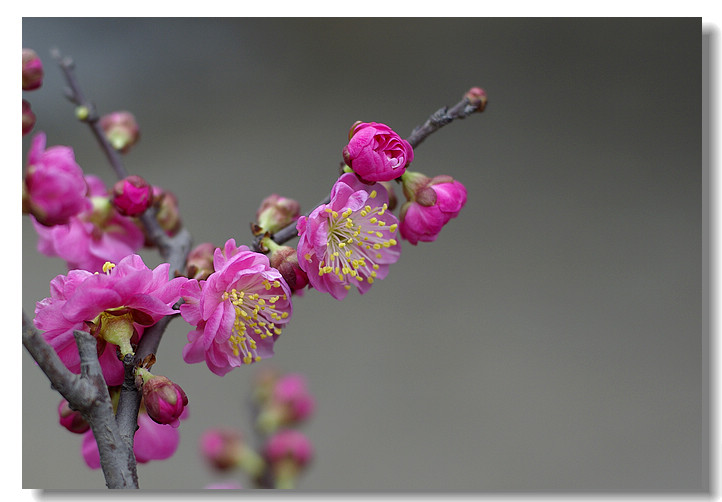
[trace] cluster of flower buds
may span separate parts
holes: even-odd
[[[27,48],[22,48],[22,91],[29,91],[36,90],[42,86],[44,75],[44,71],[42,62],[35,51]],[[30,103],[24,99],[22,101],[22,135],[24,136],[32,130],[36,122],[36,117],[31,108]]]
[[[208,429],[202,434],[199,444],[200,454],[210,468],[217,473],[227,474],[239,469],[246,473],[256,487],[275,488],[293,488],[313,457],[314,451],[312,442],[297,428],[310,418],[315,408],[315,400],[308,390],[305,376],[298,374],[282,374],[271,368],[261,368],[254,381],[253,402],[257,411],[254,429],[260,439],[259,448],[254,448],[241,431],[231,427],[216,427]],[[236,488],[240,486],[237,481],[225,481],[207,486],[215,488]]]

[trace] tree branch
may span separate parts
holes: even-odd
[[[45,340],[23,312],[23,344],[51,382],[52,386],[69,402],[72,408],[80,412],[91,427],[97,443],[107,488],[138,488],[136,460],[131,446],[122,440],[119,428],[114,416],[113,407],[98,359],[95,337],[84,331],[74,331],[81,362],[81,374],[77,375],[69,371],[55,351]]]

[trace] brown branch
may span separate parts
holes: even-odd
[[[137,418],[141,401],[141,392],[134,386],[132,375],[136,366],[146,355],[157,352],[163,333],[173,316],[166,316],[153,326],[147,329],[140,341],[134,358],[127,358],[123,361],[126,375],[119,402],[116,419],[120,429],[120,437],[124,443],[130,446],[132,452],[134,434],[137,429]],[[61,56],[59,49],[54,49],[51,54],[56,60],[67,82],[66,97],[76,105],[76,116],[82,121],[87,123],[119,180],[129,176],[119,153],[108,141],[99,123],[100,117],[94,104],[86,98],[75,74],[75,66],[71,57]],[[163,260],[170,264],[169,278],[173,278],[184,271],[187,257],[192,245],[190,233],[183,227],[173,236],[169,236],[161,226],[156,217],[156,209],[151,207],[139,217],[151,241],[156,245]]]
[[[23,345],[49,379],[53,387],[70,403],[72,408],[80,412],[91,427],[97,443],[102,467],[107,488],[138,488],[136,461],[132,448],[122,438],[113,413],[113,407],[98,359],[95,337],[84,331],[73,331],[81,360],[81,373],[77,375],[68,370],[53,348],[49,345],[23,312]]]

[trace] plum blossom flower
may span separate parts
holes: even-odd
[[[126,256],[134,253],[144,246],[145,237],[142,231],[131,218],[122,216],[111,205],[104,183],[96,176],[88,175],[85,178],[90,191],[91,209],[70,218],[66,224],[45,227],[31,217],[38,236],[37,250],[46,256],[63,258],[66,262],[69,269],[83,269],[92,272],[100,272],[107,261],[116,263]]]
[[[70,218],[91,208],[91,201],[87,198],[88,187],[81,168],[76,162],[72,148],[64,146],[53,146],[46,149],[46,135],[42,131],[33,136],[28,155],[28,165],[24,181],[24,204],[26,212],[31,213],[40,224],[50,226],[67,223]]]
[[[103,338],[106,325],[112,325],[121,319],[125,320],[139,339],[146,328],[154,324],[166,315],[177,313],[172,307],[180,297],[180,288],[189,279],[180,277],[169,280],[169,264],[163,263],[151,271],[138,255],[128,255],[115,266],[107,265],[105,273],[93,273],[83,270],[70,270],[67,275],[59,275],[50,282],[50,296],[36,303],[34,322],[37,328],[44,331],[43,337],[56,351],[65,365],[76,374],[80,374],[80,358],[73,334],[74,330],[90,331],[99,338],[99,359],[107,385],[120,385],[123,381],[123,365],[116,354],[115,345]]]
[[[399,230],[402,237],[414,245],[421,241],[430,242],[435,241],[443,226],[447,224],[449,220],[456,217],[467,201],[467,191],[463,184],[446,175],[437,176],[431,179],[419,173],[407,172],[402,178],[404,190],[408,200],[402,207],[400,211],[401,222]]]
[[[278,432],[271,436],[265,445],[264,454],[271,468],[275,488],[284,489],[294,488],[299,476],[313,459],[314,451],[311,441],[299,430],[287,429]]]
[[[197,328],[188,334],[188,343],[183,350],[183,359],[190,364],[205,361],[211,371],[220,376],[243,364],[248,364],[273,355],[273,345],[281,333],[282,325],[288,322],[292,312],[291,291],[280,273],[271,267],[267,256],[249,250],[247,246],[237,247],[234,239],[229,239],[222,248],[214,250],[214,272],[205,280],[190,280],[180,290],[185,302],[180,309],[182,317]]]
[[[146,463],[152,460],[164,460],[169,458],[175,453],[180,442],[180,434],[178,429],[169,425],[159,424],[152,420],[142,408],[138,416],[138,428],[134,437],[133,450],[138,463]],[[81,453],[88,467],[92,469],[97,469],[101,467],[98,448],[92,431],[87,431],[84,435],[81,448]],[[188,417],[187,407],[179,419],[183,420]]]
[[[352,125],[349,134],[349,142],[343,150],[343,156],[346,164],[364,180],[369,182],[390,181],[399,177],[404,173],[406,168],[414,159],[413,149],[409,143],[403,139],[387,125],[375,122],[365,123],[359,121]]]
[[[306,272],[311,286],[323,292],[327,292],[340,301],[345,297],[353,284],[362,294],[369,290],[374,280],[383,279],[388,273],[389,265],[396,262],[400,255],[400,243],[396,240],[398,221],[388,209],[386,189],[379,183],[369,185],[361,182],[354,173],[346,173],[341,176],[333,186],[329,203],[320,205],[308,217],[302,216],[296,224],[300,238],[297,248],[299,266]]]

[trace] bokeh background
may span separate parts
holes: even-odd
[[[262,197],[275,192],[298,200],[306,212],[329,193],[350,125],[357,120],[385,122],[404,136],[441,106],[455,104],[471,85],[488,90],[488,110],[443,128],[418,147],[412,169],[431,175],[450,174],[468,187],[468,205],[434,243],[404,244],[401,260],[364,297],[354,293],[342,302],[312,290],[296,300],[293,319],[276,345],[276,357],[257,364],[306,375],[319,403],[316,417],[302,429],[313,441],[318,456],[299,488],[313,491],[610,492],[696,492],[709,490],[708,356],[703,304],[702,196],[702,28],[700,19],[403,19],[173,19],[23,19],[23,47],[35,48],[47,66],[43,88],[26,95],[50,144],[71,145],[83,170],[114,180],[87,127],[73,119],[73,107],[63,96],[64,80],[49,56],[52,46],[75,58],[80,83],[102,113],[128,108],[143,128],[141,143],[125,158],[128,170],[176,193],[185,223],[197,242],[252,241],[248,226]],[[181,425],[182,441],[173,459],[138,466],[141,488],[193,490],[230,477],[213,474],[196,453],[199,434],[208,427],[226,425],[252,432],[246,403],[257,367],[241,368],[219,378],[202,365],[185,365],[180,356],[189,326],[179,319],[166,332],[154,369],[178,382],[189,395],[190,418]],[[102,472],[88,470],[79,454],[81,439],[58,426],[56,408],[59,397],[23,350],[22,483],[24,488],[104,489]],[[22,305],[27,314],[49,293],[48,281],[65,270],[64,262],[38,255],[32,225],[23,219]],[[148,266],[160,263],[155,252],[142,252]]]

